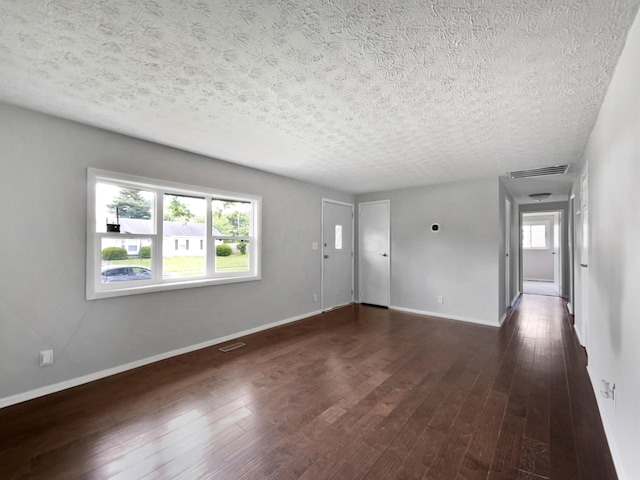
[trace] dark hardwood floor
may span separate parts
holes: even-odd
[[[502,329],[355,305],[243,338],[247,346],[225,354],[212,347],[0,410],[0,478],[136,478],[225,479],[449,479],[615,479],[616,475],[586,371],[584,355],[576,344],[563,302],[558,297],[524,296]]]

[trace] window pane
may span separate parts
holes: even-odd
[[[131,281],[150,280],[152,275],[151,266],[151,249],[152,242],[150,238],[121,238],[113,237],[101,239],[101,283],[106,283],[126,281]]]
[[[252,206],[250,202],[245,202],[226,200],[212,200],[212,235],[243,237],[251,236],[251,212]]]
[[[531,246],[534,248],[546,248],[546,225],[542,224],[538,225],[531,225]]]
[[[342,249],[342,226],[340,225],[335,225],[335,249],[338,250]]]
[[[547,224],[531,224],[529,225],[523,225],[522,230],[523,248],[547,248]]]
[[[233,241],[226,243],[222,240],[216,240],[215,272],[238,272],[249,271],[250,246],[248,241]]]
[[[205,226],[206,204],[204,198],[198,198],[169,194],[165,194],[163,201],[164,208],[163,217],[163,278],[202,276],[206,274],[206,262],[204,250],[189,248],[204,241],[205,233]]]
[[[148,234],[154,233],[153,216],[154,193],[133,188],[128,188],[102,183],[96,183],[96,232],[118,231],[113,225],[119,225],[119,231],[123,233]],[[107,225],[112,225],[108,231]]]

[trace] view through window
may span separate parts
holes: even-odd
[[[87,298],[96,298],[199,285],[259,279],[258,223],[260,207],[260,197],[224,192],[89,169],[89,215],[92,227],[88,229],[88,249]]]

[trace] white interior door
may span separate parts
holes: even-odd
[[[562,277],[561,279],[562,267],[561,232],[561,212],[554,212],[553,237],[553,244],[552,242],[553,249],[552,253],[554,262],[554,289],[557,295],[561,297],[561,293]]]
[[[322,252],[323,256],[322,275],[322,311],[351,303],[353,299],[353,205],[327,200],[323,200],[322,214],[323,218],[323,247]]]
[[[580,201],[581,246],[580,253],[580,314],[580,322],[582,326],[582,339],[584,347],[588,350],[589,334],[589,273],[588,269],[589,257],[589,224],[588,201],[588,175],[586,167],[581,176]]]
[[[507,199],[505,199],[505,299],[507,309],[511,306],[511,259],[510,255],[511,251],[511,202]]]
[[[569,270],[569,286],[568,284],[569,298],[568,309],[571,314],[575,314],[575,294],[574,289],[575,285],[574,258],[575,230],[575,198],[573,195],[570,199],[569,214],[567,220],[569,222],[567,232],[568,230],[568,256],[567,260],[569,264],[568,272]]]
[[[359,208],[359,292],[360,302],[370,304],[388,307],[390,303],[390,201],[383,201],[360,203]]]

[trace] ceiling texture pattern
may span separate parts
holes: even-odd
[[[411,0],[222,0],[218,1],[120,0],[0,0],[0,97],[2,101],[217,158],[356,193],[502,175],[508,171],[579,162],[640,0]]]

